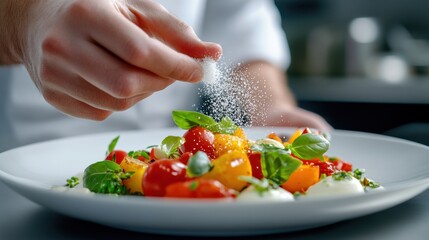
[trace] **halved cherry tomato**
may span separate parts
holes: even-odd
[[[353,167],[351,163],[341,160],[343,159],[335,158],[329,158],[329,162],[333,163],[336,168],[337,169],[341,171],[351,172],[353,169]]]
[[[206,153],[210,157],[208,158],[214,159],[215,157],[214,138],[214,134],[210,131],[200,126],[196,126],[188,130],[183,136],[185,139],[185,143],[181,145],[179,149],[180,153],[190,152],[194,154],[198,151],[202,151]]]
[[[143,191],[146,196],[164,196],[167,186],[173,183],[186,181],[186,167],[183,163],[178,160],[174,159],[161,159],[163,160],[158,160],[149,165],[145,172],[143,176],[142,183]]]
[[[186,152],[184,153],[180,156],[179,161],[186,165],[187,165],[190,158],[193,154],[194,153]]]
[[[239,179],[239,176],[252,176],[252,167],[246,153],[247,152],[235,150],[234,151],[230,151],[215,159],[212,162],[213,167],[210,171],[202,176],[202,178],[209,179],[217,180],[227,187],[235,190],[240,191],[249,184],[248,183]]]
[[[109,153],[105,160],[109,160],[112,161],[114,159],[117,164],[121,164],[122,160],[128,155],[128,153],[122,150],[113,150],[113,151]]]
[[[194,180],[183,182],[174,183],[168,186],[167,185],[165,197],[186,198],[228,198],[235,197],[234,190],[226,188],[223,184],[216,180],[206,179],[194,179]]]
[[[264,177],[263,174],[261,166],[261,154],[258,152],[252,152],[247,154],[252,167],[252,176],[258,179],[262,179]]]
[[[324,174],[327,176],[329,176],[333,174],[336,170],[334,164],[328,161],[321,161],[317,159],[318,160],[302,160],[303,164],[308,165],[312,165],[317,166],[319,167],[319,171],[320,177],[323,173]]]
[[[319,167],[314,165],[305,165],[305,164],[300,166],[297,170],[292,173],[287,181],[281,185],[284,189],[292,193],[299,192],[303,193],[311,186],[315,184],[319,181],[320,176],[319,171]]]

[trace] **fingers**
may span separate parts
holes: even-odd
[[[131,1],[136,8],[130,9],[136,18],[136,24],[138,25],[148,33],[153,35],[178,51],[194,58],[202,58],[209,57],[217,61],[221,57],[222,53],[221,46],[215,43],[203,42],[197,36],[192,28],[174,16],[170,14],[158,4],[150,1]],[[156,11],[144,11],[147,9],[156,9]]]
[[[89,42],[82,42],[79,47],[83,50],[78,52],[72,57],[69,63],[80,76],[88,81],[93,85],[114,97],[119,99],[130,98],[162,90],[174,82],[174,80],[156,75],[148,71],[126,64],[110,54],[100,47]],[[98,56],[95,60],[90,56]]]
[[[201,67],[196,60],[186,55],[176,51],[158,40],[150,37],[141,29],[122,15],[109,9],[98,8],[93,11],[104,11],[102,12],[93,12],[94,15],[105,16],[101,19],[93,19],[94,24],[88,31],[89,36],[106,49],[110,51],[121,59],[132,65],[146,70],[162,77],[175,79],[184,81],[195,82],[201,80],[203,73]]]
[[[255,121],[255,125],[281,126],[287,126],[300,128],[303,127],[308,127],[317,129],[323,132],[328,132],[333,130],[333,127],[324,119],[321,116],[309,111],[305,110],[301,108],[287,106],[282,108],[272,109],[267,115],[265,122],[258,122],[258,120]]]
[[[80,118],[96,120],[101,121],[105,119],[110,116],[112,112],[99,109],[93,107],[87,104],[77,100],[65,94],[55,91],[48,90],[44,90],[42,93],[46,101],[59,110],[69,115]]]
[[[95,87],[82,78],[76,75],[67,74],[67,71],[58,66],[56,67],[45,67],[43,72],[44,82],[44,88],[48,95],[51,92],[59,92],[94,108],[111,112],[112,111],[123,111],[131,107],[141,100],[149,96],[151,93],[144,94],[129,98],[117,99]]]

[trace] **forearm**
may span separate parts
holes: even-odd
[[[24,0],[0,0],[0,31],[2,35],[0,39],[0,64],[14,64],[22,62],[22,52],[24,48],[25,42],[25,31],[24,31],[27,27],[29,13],[29,9],[38,1],[30,0],[32,1]]]

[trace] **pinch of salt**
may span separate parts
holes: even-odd
[[[217,62],[212,59],[208,57],[207,57],[203,59],[202,60],[200,63],[203,69],[203,73],[204,73],[202,81],[207,84],[211,84],[217,82],[217,81],[219,78],[219,70],[217,66]]]

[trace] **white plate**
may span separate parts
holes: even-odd
[[[56,185],[63,185],[66,179],[84,170],[89,164],[103,159],[108,144],[118,133],[85,136],[40,143],[11,150],[0,154],[0,179],[21,195],[43,206],[65,215],[114,227],[136,231],[167,234],[192,235],[248,235],[292,231],[320,226],[369,214],[389,208],[412,198],[429,187],[429,147],[404,140],[371,134],[343,131],[336,131],[332,133],[331,147],[328,154],[332,156],[338,156],[353,163],[355,167],[367,169],[367,176],[381,183],[386,187],[386,191],[369,193],[357,196],[343,197],[315,200],[308,199],[292,202],[248,203],[228,201],[153,199],[134,196],[84,195],[52,191],[51,186]],[[120,133],[121,137],[117,148],[127,150],[143,149],[147,146],[159,143],[166,135],[182,135],[183,131],[176,129],[158,130]],[[245,130],[250,139],[262,138],[272,131],[279,133],[291,133],[292,129],[280,128],[255,128]]]

